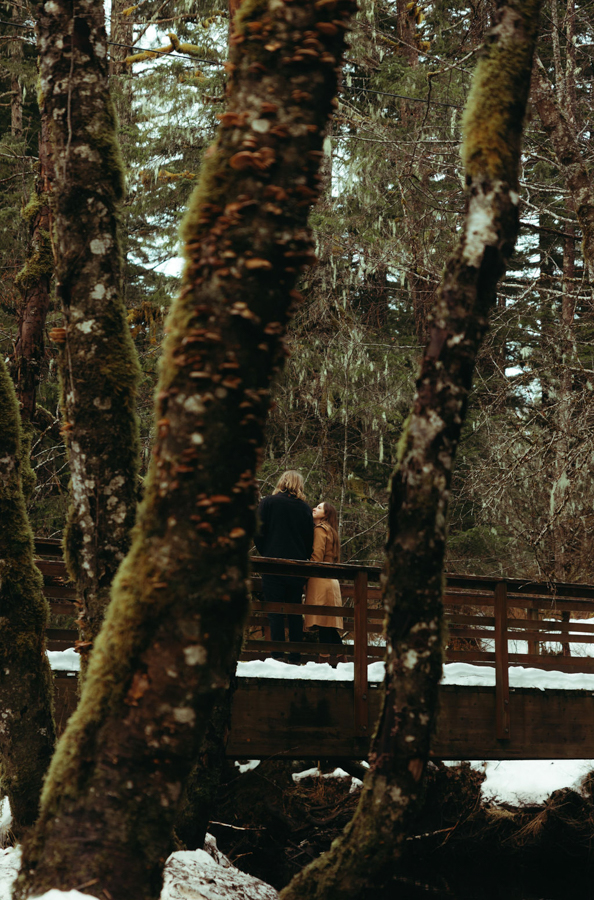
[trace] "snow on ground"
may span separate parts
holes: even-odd
[[[161,900],[203,900],[277,900],[279,894],[273,887],[258,879],[243,873],[230,864],[224,866],[218,863],[205,851],[180,851],[172,854],[167,862],[164,875],[164,885],[161,895]]]
[[[257,759],[251,759],[242,764],[238,761],[235,761],[235,765],[239,770],[240,774],[243,774],[256,768],[260,765],[261,760]]]
[[[256,900],[278,900],[278,893],[274,888],[262,881],[236,869],[217,848],[215,838],[208,834],[204,850],[175,852],[168,858],[164,872],[164,883],[160,900]],[[0,900],[10,900],[12,885],[18,873],[21,855],[20,847],[0,850]],[[73,890],[65,892],[53,889],[41,895],[42,900],[88,900],[89,895]]]
[[[61,651],[46,651],[49,659],[51,669],[55,671],[79,671],[80,667],[80,654],[76,653],[74,647]]]
[[[525,804],[542,804],[554,790],[570,787],[579,790],[580,783],[584,776],[594,768],[594,759],[582,759],[580,760],[500,760],[472,763],[474,768],[486,770],[486,779],[482,786],[483,799],[509,803],[513,806]]]
[[[332,772],[326,773],[322,773],[318,767],[312,767],[301,772],[292,774],[292,780],[296,783],[308,778],[321,777],[325,779],[342,778],[350,778],[349,774],[344,770],[340,768],[336,768]]]
[[[0,900],[11,900],[11,895],[12,885],[17,875],[20,866],[21,854],[20,848],[9,847],[5,849],[0,849]]]
[[[317,767],[312,767],[301,772],[292,774],[292,780],[296,783],[308,778],[341,779],[350,779],[351,783],[350,788],[350,793],[354,792],[357,788],[362,786],[363,782],[359,779],[353,776],[349,776],[347,772],[341,768],[335,768],[333,771],[324,773]]]

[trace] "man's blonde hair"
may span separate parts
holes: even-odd
[[[299,499],[305,501],[304,482],[301,473],[295,470],[287,470],[280,477],[273,493],[286,492],[293,494]]]

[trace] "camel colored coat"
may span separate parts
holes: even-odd
[[[337,580],[312,577],[307,582],[305,603],[323,606],[342,606],[342,601],[339,583]],[[315,525],[314,532],[314,541],[311,561],[331,563],[335,561],[335,539],[331,528],[325,521]],[[338,616],[334,617],[324,617],[313,614],[304,616],[304,629],[310,629],[316,626],[333,627],[343,631],[343,618]]]

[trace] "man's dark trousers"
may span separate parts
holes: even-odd
[[[263,577],[263,592],[266,602],[301,604],[304,584],[303,579],[269,575]],[[270,613],[268,617],[271,631],[271,641],[285,642],[285,615],[278,613]],[[301,614],[288,616],[289,642],[301,642],[303,638],[303,619]],[[289,659],[298,660],[300,654],[290,653]]]

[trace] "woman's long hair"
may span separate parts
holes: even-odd
[[[295,470],[287,470],[280,476],[273,494],[284,492],[293,494],[299,499],[305,501],[304,482],[301,473]]]
[[[332,531],[334,539],[333,550],[334,548],[334,562],[336,563],[340,561],[340,542],[338,520],[338,514],[336,509],[331,503],[324,502],[323,507],[325,516],[324,521],[328,524]]]

